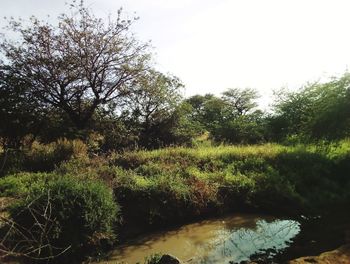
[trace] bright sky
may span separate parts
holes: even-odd
[[[346,0],[86,0],[87,5],[99,16],[106,16],[110,13],[114,14],[121,5],[131,15],[135,12],[140,18],[133,29],[140,40],[152,40],[157,66],[162,72],[169,72],[179,77],[186,86],[186,95],[211,93],[218,94],[230,87],[250,87],[258,89],[263,97],[261,105],[266,106],[270,101],[272,90],[287,86],[291,89],[296,89],[306,82],[334,75],[342,74],[350,63],[350,35],[349,31],[350,21],[350,1]],[[54,17],[66,9],[65,0],[0,0],[1,7],[0,16],[28,17],[33,14],[41,18],[48,14]],[[3,19],[0,25],[5,25]]]

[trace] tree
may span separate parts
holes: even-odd
[[[305,135],[307,123],[309,122],[311,113],[312,113],[313,97],[310,91],[313,90],[316,84],[314,83],[303,88],[298,91],[292,92],[282,89],[278,91],[275,91],[275,95],[276,99],[274,103],[274,109],[273,107],[274,114],[269,117],[269,124],[270,136],[275,140],[281,140],[287,137],[298,135]]]
[[[157,122],[158,120],[163,119],[171,113],[179,103],[182,98],[180,91],[183,85],[177,77],[171,76],[166,76],[165,74],[152,70],[146,71],[146,73],[139,77],[132,88],[132,92],[125,97],[125,105],[132,113],[132,115],[136,117],[140,123],[144,124],[146,128],[152,125],[153,122]]]
[[[2,145],[6,148],[18,148],[22,139],[28,134],[37,134],[41,128],[44,118],[44,112],[40,107],[40,105],[30,92],[30,85],[24,81],[17,78],[15,74],[7,67],[1,66],[0,71],[0,139],[2,139]]]
[[[201,95],[196,95],[189,97],[191,98],[186,99],[186,101],[192,108],[192,118],[195,119],[197,120],[195,121],[202,121],[203,118],[207,109],[206,110],[206,106],[205,106],[208,101],[215,98],[215,96],[211,94],[207,94],[203,96]]]
[[[58,25],[55,26],[32,17],[29,26],[26,26],[19,21],[11,20],[9,24],[9,28],[20,35],[20,40],[16,42],[6,40],[1,43],[2,54],[6,57],[6,62],[16,75],[31,86],[33,94],[44,104],[62,109],[80,130],[86,126],[97,109],[120,97],[127,95],[135,81],[147,68],[150,56],[147,52],[148,44],[140,44],[130,33],[130,27],[134,20],[123,20],[120,9],[116,21],[109,19],[107,23],[93,15],[82,2],[76,6],[74,3],[71,15],[63,14],[58,17]]]
[[[256,144],[265,141],[265,131],[266,131],[264,119],[264,115],[262,111],[258,110],[250,114],[238,116],[234,118],[227,119],[222,124],[216,128],[214,135],[216,140],[223,141],[236,144]]]
[[[254,89],[248,88],[242,89],[236,88],[233,88],[229,89],[224,92],[222,97],[231,107],[234,115],[242,116],[250,112],[255,108],[257,107],[257,103],[255,101],[259,96],[257,91]]]
[[[219,98],[211,94],[207,94],[203,96],[201,95],[195,95],[187,99],[186,102],[192,107],[192,111],[191,118],[193,121],[201,124],[203,128],[213,134],[214,130],[221,124],[227,116],[228,112],[226,111],[228,110],[226,102]]]
[[[312,96],[314,103],[313,103],[311,112],[312,116],[307,124],[307,130],[311,137],[315,138],[338,139],[350,136],[350,73],[345,73],[344,75],[338,78],[332,78],[328,83],[319,84],[312,90],[313,96]]]
[[[123,109],[124,113],[129,113],[129,118],[134,120],[139,126],[140,132],[139,136],[141,145],[148,147],[153,147],[152,145],[157,138],[161,137],[160,133],[164,133],[167,128],[172,129],[173,122],[168,121],[173,119],[173,115],[182,100],[181,92],[180,89],[184,86],[177,77],[163,74],[154,70],[149,70],[139,77],[132,88],[132,91],[124,98]],[[163,123],[162,132],[160,131],[161,125]],[[157,142],[156,145],[160,145]]]
[[[274,114],[269,119],[270,133],[273,139],[281,140],[285,138],[297,136],[300,139],[308,140],[313,139],[338,139],[346,137],[350,135],[350,73],[346,73],[338,78],[332,78],[330,81],[322,83],[318,82],[305,85],[299,90],[294,92],[282,91],[278,92],[278,97],[274,106]]]
[[[198,95],[193,96],[185,101],[192,106],[192,113],[191,117],[194,122],[199,122],[203,128],[210,132],[210,137],[217,141],[224,141],[232,143],[255,143],[264,141],[265,137],[265,132],[264,115],[262,111],[254,109],[257,105],[255,101],[258,97],[257,91],[250,89],[229,89],[222,94],[224,95],[220,98],[210,94],[204,96]]]

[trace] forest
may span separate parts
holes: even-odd
[[[269,109],[261,109],[258,104],[259,92],[252,88],[228,88],[221,95],[199,94],[184,98],[184,84],[174,75],[156,70],[151,44],[139,42],[130,29],[137,19],[126,19],[121,9],[116,19],[102,20],[82,3],[72,5],[71,11],[61,15],[56,26],[33,17],[28,23],[8,18],[8,28],[17,38],[2,38],[0,45],[0,262],[17,263],[89,263],[106,258],[111,249],[129,239],[148,231],[235,212],[260,213],[291,217],[328,215],[348,211],[350,200],[350,73],[330,78],[326,81],[310,82],[296,90],[281,89],[274,92],[273,103]],[[158,263],[157,256],[144,261],[149,264]]]

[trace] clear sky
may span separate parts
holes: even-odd
[[[152,40],[157,66],[162,72],[169,72],[179,77],[186,86],[186,95],[211,93],[218,94],[230,87],[250,87],[258,89],[263,97],[262,104],[267,105],[273,89],[284,87],[295,89],[306,82],[329,76],[343,74],[350,63],[350,0],[345,0],[86,0],[87,5],[99,16],[106,16],[110,13],[116,13],[120,5],[131,15],[135,12],[140,18],[133,28],[138,38],[145,41]],[[53,18],[66,9],[65,0],[1,0],[0,16],[28,17],[33,14],[43,19],[48,14]],[[5,25],[2,19],[0,25]]]

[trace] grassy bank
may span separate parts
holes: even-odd
[[[18,221],[18,210],[25,210],[33,200],[40,200],[45,205],[45,200],[38,199],[49,192],[52,205],[60,204],[54,208],[65,216],[58,225],[61,230],[60,248],[76,243],[82,246],[72,248],[77,253],[92,247],[106,249],[106,243],[119,240],[124,236],[133,236],[134,227],[140,227],[144,231],[155,226],[167,225],[189,221],[199,217],[235,211],[259,211],[277,214],[321,213],[325,210],[349,201],[350,172],[350,141],[345,140],[337,143],[309,145],[285,146],[274,144],[247,146],[226,146],[187,148],[178,147],[147,151],[139,151],[120,153],[113,153],[103,156],[92,155],[82,143],[63,141],[48,146],[38,144],[33,148],[25,150],[17,156],[13,153],[7,156],[7,175],[0,179],[0,196],[14,198],[16,202],[9,207],[10,216]],[[75,223],[82,226],[83,237],[78,236],[75,241],[64,241],[67,223],[75,218]],[[61,205],[64,199],[74,202]],[[16,166],[23,172],[16,171]]]

